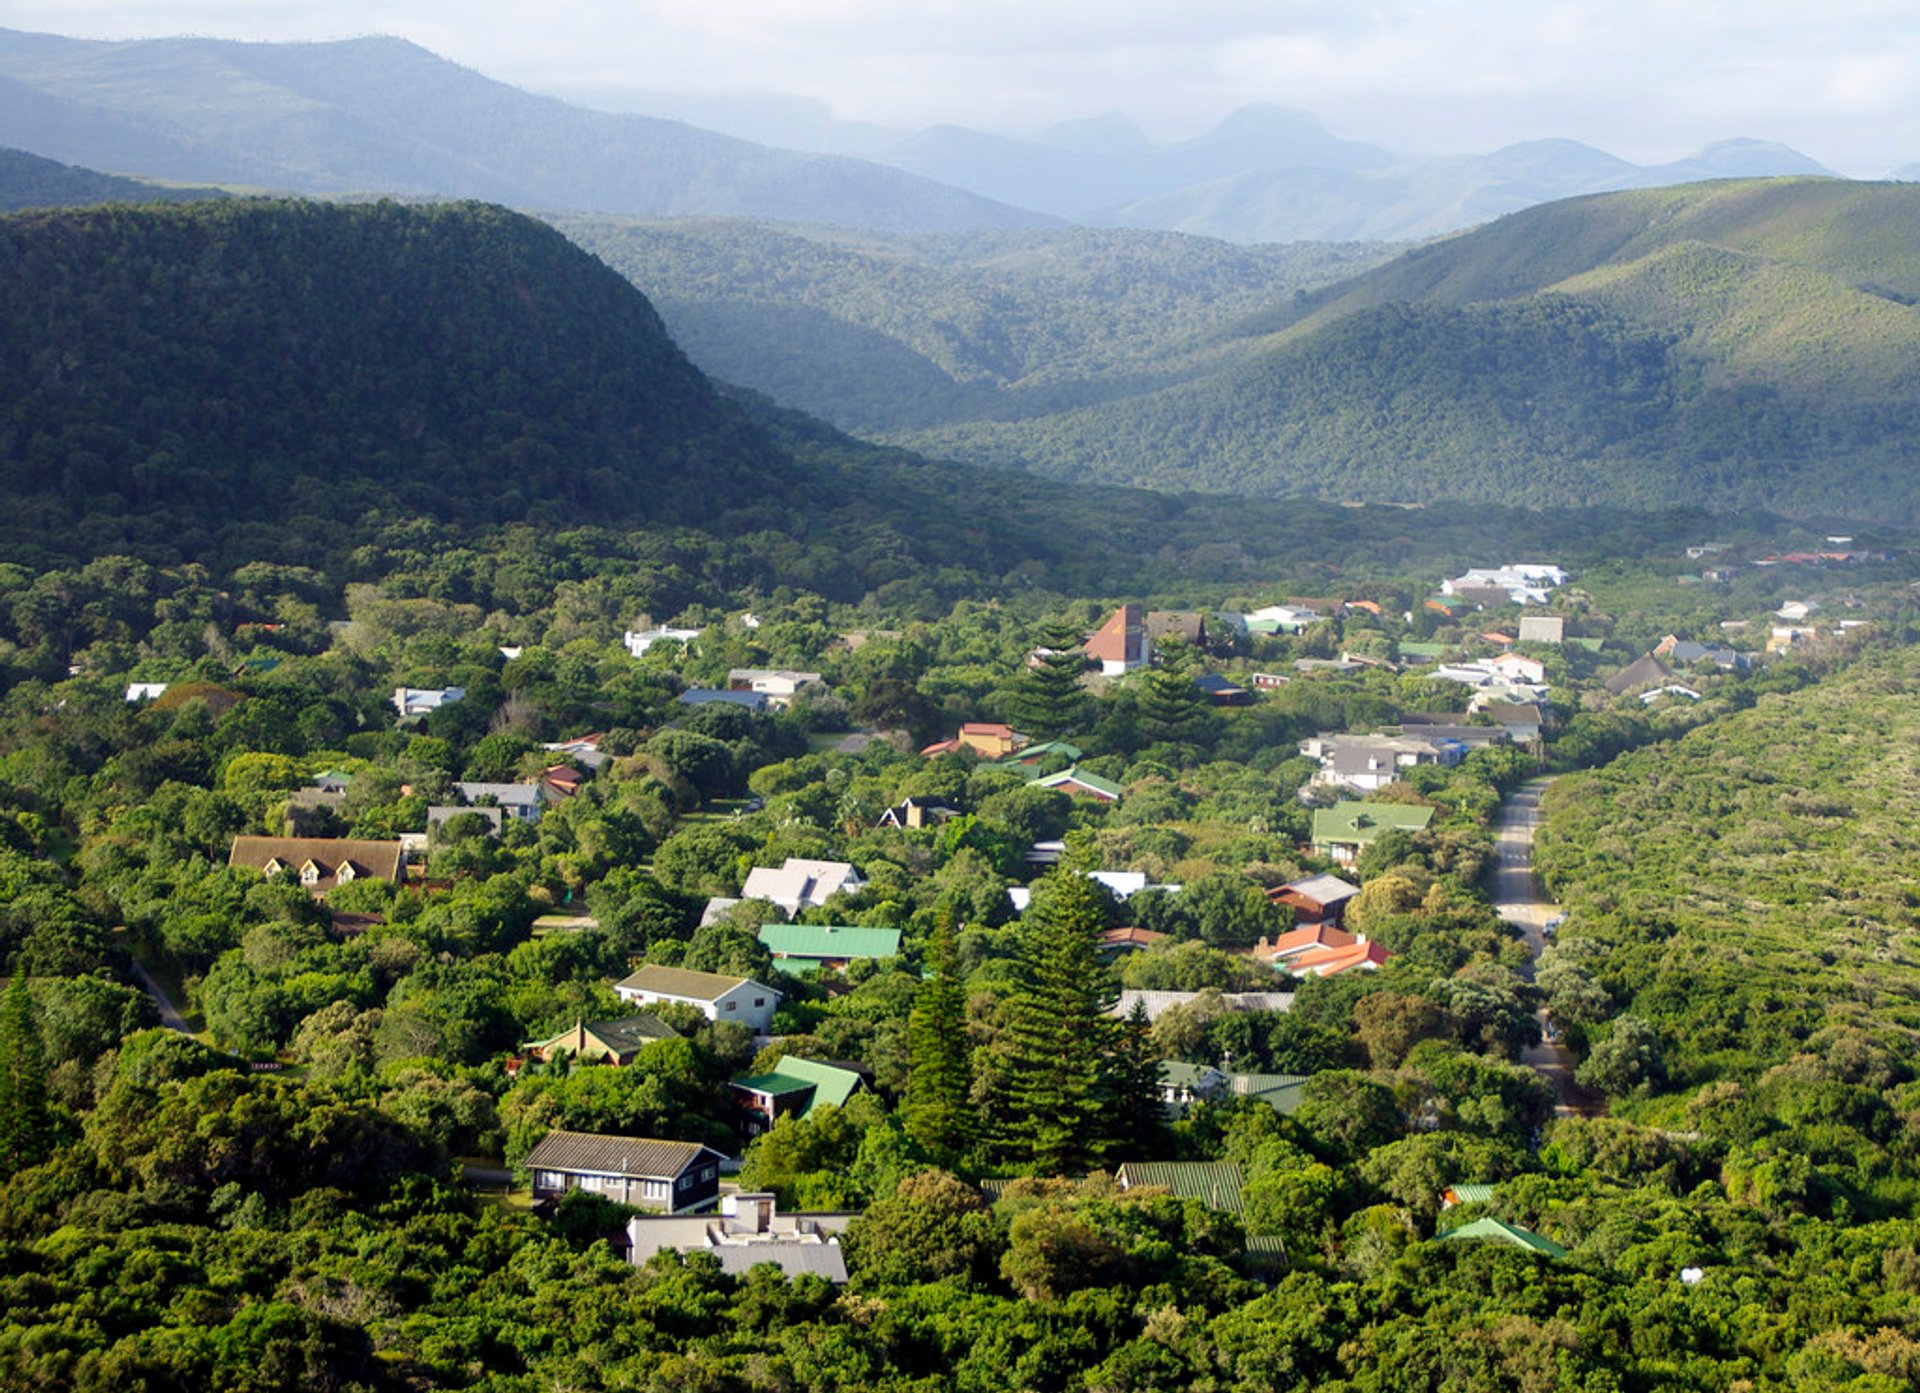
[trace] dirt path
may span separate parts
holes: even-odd
[[[142,987],[154,1003],[165,1027],[179,1033],[190,1035],[194,1033],[160,984],[136,958],[131,960],[132,970]]]
[[[1503,920],[1518,927],[1534,958],[1546,947],[1545,925],[1559,913],[1558,906],[1542,899],[1533,864],[1533,842],[1540,820],[1540,797],[1553,781],[1551,777],[1532,780],[1520,787],[1503,805],[1496,828],[1495,909]],[[1542,1043],[1523,1052],[1522,1060],[1555,1087],[1557,1116],[1595,1116],[1605,1112],[1604,1100],[1579,1087],[1573,1076],[1579,1058],[1563,1046],[1544,1039],[1549,1015],[1543,1006],[1538,1015],[1543,1034]],[[1534,967],[1531,960],[1521,971],[1528,980],[1533,979]]]

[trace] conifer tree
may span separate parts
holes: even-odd
[[[24,966],[16,962],[5,993],[0,995],[0,1176],[10,1175],[44,1159],[52,1142],[52,1119],[47,1100],[44,1056],[32,1008]]]
[[[1109,1095],[1105,1107],[1106,1134],[1112,1150],[1124,1157],[1147,1159],[1157,1155],[1165,1138],[1166,1120],[1159,1092],[1160,1055],[1151,1041],[1151,1024],[1144,1002],[1136,998],[1132,1009],[1119,1028],[1108,1076]]]
[[[1082,1171],[1105,1140],[1102,1111],[1111,1093],[1109,1078],[1116,1026],[1106,1013],[1118,996],[1112,977],[1098,953],[1098,935],[1106,925],[1106,899],[1099,884],[1073,871],[1056,871],[1039,882],[1025,919],[1024,985],[1008,999],[994,1061],[1003,1079],[1003,1116],[997,1119],[1002,1146],[1048,1175]]]
[[[965,1014],[966,1006],[951,912],[942,910],[929,941],[926,959],[932,974],[921,983],[909,1018],[908,1035],[910,1069],[902,1117],[908,1136],[945,1164],[965,1150],[973,1131],[970,1105],[971,1073]]]
[[[1185,645],[1169,642],[1156,648],[1156,660],[1161,664],[1144,675],[1139,701],[1142,728],[1152,739],[1178,741],[1192,738],[1203,723],[1207,710],[1205,699],[1193,679],[1194,656]]]
[[[1084,638],[1076,626],[1061,621],[1044,625],[1037,635],[1039,647],[1050,650],[1035,664],[1024,668],[1015,680],[1008,704],[1008,716],[1017,728],[1037,738],[1051,740],[1075,733],[1087,720],[1090,699],[1081,684],[1086,662],[1083,650]]]

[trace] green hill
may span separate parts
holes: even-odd
[[[898,438],[961,458],[1025,465],[1055,476],[1270,494],[1307,491],[1333,497],[1659,506],[1687,503],[1912,520],[1920,514],[1913,441],[1920,438],[1920,309],[1920,187],[1794,179],[1729,182],[1589,197],[1525,211],[1244,320],[1229,335],[1247,356],[1223,352],[1219,372],[1162,390],[1028,421],[980,427],[954,422]]]
[[[1241,345],[1219,339],[1220,329],[1292,292],[1328,285],[1388,258],[1394,249],[1380,244],[1308,244],[1250,247],[1170,233],[1060,229],[924,235],[887,235],[709,219],[661,221],[555,216],[554,225],[633,280],[658,308],[675,338],[704,370],[860,432],[886,434],[963,421],[1017,420],[1140,393],[1213,371]]]
[[[1412,529],[1404,512],[1086,487],[944,464],[854,440],[807,416],[713,385],[678,351],[644,295],[548,226],[498,208],[232,200],[224,203],[101,207],[0,217],[0,558],[27,563],[125,553],[164,563],[292,562],[351,578],[361,549],[425,558],[515,549],[591,588],[593,571],[647,566],[672,593],[789,585],[856,602],[871,592],[939,614],[959,596],[1044,586],[1090,593],[1231,581],[1265,584],[1296,560],[1298,528],[1309,525],[1352,575],[1403,570],[1415,554],[1449,565],[1496,536],[1619,550],[1697,532],[1698,516],[1549,519],[1478,510],[1429,510]]]
[[[0,148],[0,213],[33,208],[81,205],[105,202],[185,201],[223,197],[221,191],[205,188],[177,187],[70,166],[17,150]]]

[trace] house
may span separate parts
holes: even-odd
[[[1653,656],[1675,663],[1687,665],[1709,664],[1731,671],[1744,671],[1751,668],[1753,655],[1722,645],[1707,645],[1668,634],[1652,651]]]
[[[909,798],[899,804],[885,810],[876,822],[876,827],[892,827],[904,829],[919,829],[936,827],[962,814],[957,810],[935,801]]]
[[[1099,661],[1103,675],[1117,676],[1147,666],[1152,656],[1151,642],[1146,631],[1146,614],[1142,605],[1126,604],[1117,609],[1085,642],[1084,652],[1089,661]]]
[[[1065,741],[1056,740],[1026,745],[1020,748],[1004,762],[1022,766],[1031,766],[1051,758],[1064,758],[1070,763],[1076,763],[1085,754],[1081,748]]]
[[[1269,901],[1293,909],[1295,925],[1338,924],[1342,917],[1346,903],[1359,893],[1359,888],[1333,875],[1318,875],[1286,884],[1268,892]]]
[[[674,1030],[651,1014],[639,1013],[615,1019],[590,1022],[577,1021],[574,1026],[548,1039],[524,1043],[520,1048],[527,1055],[545,1061],[563,1053],[581,1063],[605,1063],[615,1066],[628,1065],[649,1043],[680,1038]]]
[[[598,773],[613,758],[600,748],[601,735],[597,733],[557,742],[544,743],[541,747],[544,751],[562,756],[592,772]]]
[[[595,1193],[616,1203],[668,1213],[689,1212],[712,1204],[719,1191],[719,1166],[724,1156],[701,1144],[555,1130],[538,1142],[526,1158],[535,1200],[555,1201],[574,1189]]]
[[[1313,852],[1341,864],[1351,864],[1367,846],[1389,831],[1420,832],[1430,824],[1433,814],[1432,807],[1393,803],[1343,801],[1330,808],[1316,811],[1312,820],[1311,841]]]
[[[1213,706],[1239,706],[1247,704],[1252,700],[1252,693],[1246,688],[1221,675],[1215,674],[1200,674],[1195,679],[1195,685]]]
[[[1491,1183],[1478,1183],[1462,1182],[1443,1189],[1441,1197],[1441,1208],[1443,1212],[1458,1205],[1476,1203],[1484,1204],[1490,1202],[1496,1193],[1497,1186]]]
[[[1534,643],[1553,645],[1562,645],[1565,639],[1565,618],[1560,616],[1522,616],[1519,623],[1518,640],[1522,644]]]
[[[163,682],[134,682],[126,685],[124,699],[129,703],[156,699],[165,693],[170,684]]]
[[[1636,660],[1609,678],[1604,685],[1609,694],[1618,696],[1646,687],[1665,685],[1673,680],[1674,672],[1651,653]]]
[[[467,804],[474,807],[491,806],[498,807],[506,818],[531,824],[538,821],[550,797],[540,784],[530,784],[465,781],[455,784],[455,789]]]
[[[1493,721],[1515,743],[1528,743],[1538,738],[1543,728],[1543,716],[1537,704],[1489,702],[1481,707],[1478,713]]]
[[[797,912],[802,905],[823,906],[835,894],[856,891],[864,887],[865,881],[851,864],[789,857],[780,868],[756,867],[749,872],[741,891],[741,899],[764,899],[779,905],[790,913]]]
[[[667,625],[653,626],[642,617],[642,627],[636,630],[627,630],[623,636],[623,642],[630,654],[637,659],[643,657],[650,648],[656,644],[666,642],[684,644],[700,636],[703,631],[697,628],[675,628]]]
[[[1303,952],[1277,965],[1297,977],[1329,977],[1356,970],[1372,972],[1384,965],[1394,955],[1378,943],[1370,942],[1362,935],[1346,946],[1328,945]]]
[[[1816,601],[1793,601],[1782,605],[1773,612],[1776,617],[1789,623],[1803,623],[1821,608]]]
[[[1285,686],[1291,679],[1283,674],[1279,674],[1263,672],[1256,672],[1251,675],[1251,681],[1255,689],[1270,690]]]
[[[791,974],[811,973],[822,969],[843,970],[854,960],[876,961],[898,956],[901,936],[899,929],[803,924],[765,924],[759,930],[758,939],[770,952],[777,970]]]
[[[396,687],[392,701],[402,719],[428,714],[446,704],[463,700],[467,691],[462,687],[449,687],[437,689],[417,689],[409,687]]]
[[[1204,614],[1200,612],[1168,611],[1150,611],[1145,615],[1144,628],[1149,645],[1170,639],[1178,641],[1196,650],[1204,650],[1208,639]]]
[[[1258,634],[1295,633],[1313,624],[1325,622],[1328,616],[1319,610],[1302,605],[1278,604],[1248,612],[1243,616],[1245,627],[1249,632]]]
[[[1546,682],[1546,668],[1539,660],[1521,654],[1508,652],[1487,660],[1484,665],[1497,676],[1509,682],[1531,685],[1539,685]]]
[[[1665,697],[1677,697],[1696,702],[1703,699],[1703,694],[1698,690],[1675,682],[1661,687],[1649,689],[1638,694],[1638,700],[1644,705],[1651,705]]]
[[[1098,870],[1081,873],[1102,885],[1117,901],[1124,903],[1133,896],[1149,888],[1177,893],[1181,887],[1176,884],[1151,885],[1145,872]],[[1031,901],[1032,891],[1029,887],[1011,886],[1007,892],[1016,912],[1024,913]]]
[[[1321,761],[1323,767],[1312,777],[1313,784],[1376,791],[1399,778],[1402,770],[1429,763],[1447,768],[1460,763],[1468,752],[1466,744],[1422,728],[1417,734],[1356,736],[1343,733],[1323,733],[1300,741],[1300,752]]]
[[[296,874],[301,884],[318,896],[356,879],[369,877],[397,884],[404,879],[405,859],[399,841],[324,838],[282,838],[246,835],[235,837],[230,849],[229,867],[256,869],[269,876],[287,872]]]
[[[1169,934],[1133,927],[1107,929],[1101,931],[1096,939],[1098,951],[1104,960],[1111,961],[1124,953],[1149,949],[1169,940]]]
[[[1569,575],[1556,565],[1541,563],[1510,563],[1497,568],[1472,568],[1456,579],[1442,581],[1442,593],[1456,596],[1474,590],[1489,590],[1501,592],[1499,603],[1546,604],[1550,591],[1569,580]]]
[[[722,1197],[718,1213],[686,1217],[636,1216],[627,1221],[628,1260],[639,1267],[662,1250],[711,1254],[726,1274],[741,1278],[761,1263],[777,1265],[789,1278],[812,1274],[835,1284],[845,1283],[848,1275],[838,1237],[857,1215],[850,1212],[778,1213],[775,1195],[767,1193],[744,1193]]]
[[[1122,992],[1109,1014],[1125,1020],[1131,1015],[1136,1004],[1144,1007],[1149,1020],[1156,1020],[1168,1010],[1189,1005],[1205,996],[1217,1000],[1227,1011],[1290,1011],[1295,997],[1292,992],[1163,991],[1129,989]]]
[[[693,1006],[711,1021],[736,1020],[757,1034],[766,1033],[783,993],[750,979],[648,964],[615,985],[615,992],[621,999],[642,1006],[676,1003]]]
[[[554,801],[574,797],[583,785],[586,776],[567,763],[548,767],[543,773],[539,782],[540,789]]]
[[[766,697],[769,706],[776,710],[784,710],[790,707],[797,693],[804,687],[821,683],[821,673],[779,669],[773,670],[736,668],[729,671],[727,680],[728,690],[757,693]]]
[[[1403,738],[1416,738],[1432,742],[1455,742],[1466,751],[1510,744],[1512,739],[1505,729],[1497,725],[1451,724],[1428,717],[1408,716],[1399,727],[1384,727],[1382,733]],[[1457,719],[1464,721],[1470,719],[1470,713],[1464,713]]]
[[[1487,1217],[1438,1234],[1436,1241],[1473,1240],[1496,1242],[1550,1258],[1558,1259],[1568,1257],[1568,1250],[1561,1245],[1523,1228],[1491,1217]]]
[[[1124,793],[1120,786],[1102,778],[1080,770],[1076,766],[1053,774],[1029,781],[1028,786],[1061,791],[1073,797],[1086,797],[1102,802],[1118,802]]]
[[[1270,1074],[1229,1074],[1208,1066],[1168,1060],[1159,1066],[1159,1090],[1162,1103],[1172,1112],[1183,1113],[1195,1102],[1224,1097],[1247,1097],[1266,1102],[1282,1115],[1291,1114],[1300,1104],[1304,1087],[1310,1080],[1309,1076]]]
[[[1028,737],[1016,732],[1011,726],[999,723],[974,722],[961,724],[957,736],[926,746],[921,752],[924,757],[969,750],[987,760],[996,760],[1014,753],[1029,743]]]
[[[1359,941],[1358,937],[1329,922],[1320,922],[1301,925],[1270,940],[1263,934],[1249,953],[1255,961],[1275,968],[1284,968],[1301,955],[1326,949],[1347,949]]]
[[[767,712],[771,707],[770,697],[763,693],[722,689],[690,688],[680,693],[676,699],[676,703],[696,707],[711,705],[734,705],[757,714]]]
[[[1229,1162],[1127,1162],[1119,1167],[1114,1179],[1122,1191],[1145,1187],[1162,1188],[1179,1197],[1197,1199],[1212,1209],[1236,1215],[1243,1214],[1245,1208],[1241,1193],[1246,1182],[1240,1165]]]
[[[770,1128],[781,1117],[791,1115],[804,1118],[821,1106],[841,1107],[866,1084],[860,1071],[825,1062],[784,1055],[768,1073],[733,1079],[728,1086],[735,1103],[745,1111],[744,1130],[749,1139]]]

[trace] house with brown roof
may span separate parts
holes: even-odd
[[[1083,651],[1089,660],[1099,662],[1104,676],[1117,676],[1146,666],[1151,661],[1152,647],[1146,628],[1146,611],[1138,604],[1126,604],[1115,610],[1087,640]]]
[[[783,993],[750,979],[648,964],[615,985],[616,996],[643,1007],[672,1003],[691,1005],[712,1021],[735,1020],[758,1034],[767,1031]]]
[[[582,1063],[604,1063],[618,1067],[630,1064],[647,1044],[679,1038],[677,1032],[650,1014],[640,1013],[622,1018],[589,1022],[579,1021],[572,1027],[544,1040],[528,1042],[520,1046],[527,1054],[544,1062],[563,1053]]]
[[[268,876],[291,872],[310,892],[321,896],[341,884],[368,877],[399,884],[404,878],[405,857],[400,842],[336,838],[285,838],[244,835],[235,838],[230,849],[229,867],[259,870]]]
[[[1175,639],[1197,650],[1205,649],[1208,638],[1205,615],[1200,612],[1178,611],[1150,611],[1145,614],[1144,627],[1149,643],[1170,639]]]
[[[536,1144],[526,1159],[535,1200],[553,1201],[576,1189],[594,1193],[616,1203],[667,1213],[683,1213],[711,1206],[719,1191],[719,1166],[724,1157],[713,1148],[693,1143],[555,1130]]]

